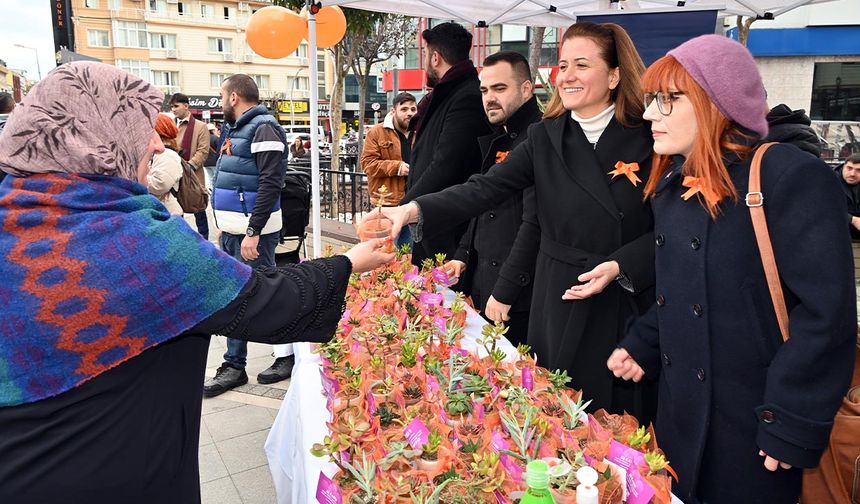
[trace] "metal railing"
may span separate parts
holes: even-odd
[[[320,209],[322,218],[351,223],[360,218],[363,213],[369,211],[372,207],[367,188],[367,177],[365,173],[358,171],[354,171],[356,164],[350,164],[349,156],[340,156],[342,170],[332,170],[330,159],[320,159]],[[311,173],[310,159],[298,159],[290,162],[287,168]]]

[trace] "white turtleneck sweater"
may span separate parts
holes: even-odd
[[[600,113],[590,118],[585,119],[579,116],[573,111],[571,111],[571,116],[581,127],[587,139],[592,146],[596,146],[597,142],[614,115],[615,109],[615,104],[613,103],[606,109]]]

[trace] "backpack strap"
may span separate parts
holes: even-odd
[[[749,209],[757,243],[760,253],[762,263],[781,334],[784,341],[789,340],[789,319],[772,244],[770,237],[764,210],[764,196],[761,191],[761,163],[765,153],[775,142],[762,144],[755,152],[750,168],[749,179],[749,186],[745,201]]]

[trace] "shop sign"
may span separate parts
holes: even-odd
[[[285,100],[278,102],[278,111],[282,113],[309,113],[309,100]]]

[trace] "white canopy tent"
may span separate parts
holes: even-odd
[[[480,27],[498,24],[513,24],[554,27],[565,27],[575,22],[578,16],[635,13],[679,12],[697,10],[717,10],[720,17],[739,15],[770,19],[806,5],[829,2],[833,0],[554,0],[322,0],[323,6],[338,6],[418,17],[449,19],[470,23]],[[320,255],[321,243],[318,139],[317,135],[318,109],[314,104],[318,102],[317,67],[317,58],[310,58],[311,146],[312,162],[313,246],[315,255]],[[313,9],[309,9],[309,49],[311,54],[316,54],[316,23]]]

